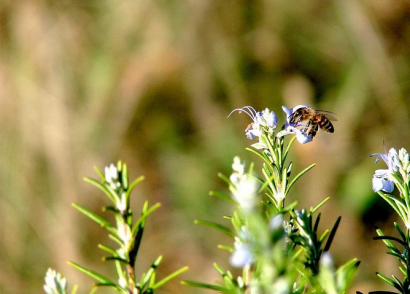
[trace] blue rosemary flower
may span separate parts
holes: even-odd
[[[235,237],[235,250],[231,256],[230,259],[230,264],[235,267],[240,268],[244,267],[244,266],[252,263],[253,261],[253,257],[249,249],[248,245],[244,244],[239,238]]]
[[[401,168],[401,164],[397,150],[395,148],[391,148],[387,154],[386,149],[384,153],[375,153],[369,156],[373,156],[377,155],[375,162],[376,164],[380,158],[386,163],[388,169],[380,169],[376,170],[372,180],[372,185],[374,192],[383,191],[387,193],[391,193],[394,189],[394,176]]]
[[[299,108],[302,107],[310,107],[306,105],[299,105],[291,109],[289,109],[285,106],[281,106],[286,115],[285,128],[285,129],[277,134],[277,137],[281,137],[290,134],[295,134],[297,139],[299,143],[304,144],[311,142],[313,139],[313,135],[311,134],[307,134],[302,130],[298,128],[302,126],[304,130],[307,126],[306,123],[300,122],[295,122],[291,121],[291,117],[294,112],[294,110]]]
[[[256,137],[260,137],[264,133],[273,133],[277,125],[278,119],[274,112],[269,110],[267,107],[264,111],[257,112],[252,106],[243,106],[245,107],[235,109],[227,116],[229,117],[233,112],[237,111],[246,113],[252,120],[253,122],[249,124],[245,131],[247,138],[252,140]]]

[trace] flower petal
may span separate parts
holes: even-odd
[[[297,131],[300,131],[296,133],[296,137],[299,142],[299,143],[304,144],[311,142],[313,140],[313,136],[311,135],[307,135],[299,130]]]
[[[374,176],[380,178],[384,178],[388,177],[389,173],[389,170],[387,169],[378,169],[377,171],[376,169]]]
[[[393,192],[394,188],[394,184],[392,181],[382,178],[377,177],[373,177],[372,182],[372,187],[374,192],[383,191],[387,193],[389,193]]]
[[[235,267],[239,268],[251,263],[252,261],[252,256],[247,246],[243,244],[239,246],[238,245],[234,252],[231,256],[230,260],[230,264]]]

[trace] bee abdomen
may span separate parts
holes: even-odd
[[[321,129],[322,129],[327,132],[332,133],[334,132],[334,128],[332,123],[329,120],[325,119],[320,121],[320,125]]]

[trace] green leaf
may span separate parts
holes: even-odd
[[[277,194],[278,193],[277,190],[275,178],[277,174],[269,175],[267,170],[263,169],[262,172],[266,180],[265,181],[258,191],[258,193],[260,193],[265,189],[268,187],[271,189],[266,189],[273,194]],[[275,198],[269,194],[265,194],[276,204],[277,207],[276,201],[277,202]]]
[[[99,243],[98,248],[99,248],[113,255],[116,255],[117,253],[115,249],[108,246],[107,246],[100,244]]]
[[[225,285],[227,289],[232,289],[231,291],[236,288],[237,288],[237,284],[235,280],[234,280],[228,276],[224,276],[223,278]]]
[[[399,285],[397,284],[391,279],[382,274],[377,272],[376,275],[380,277],[383,280],[389,284],[397,289],[397,288]]]
[[[317,205],[313,208],[313,206],[310,210],[311,215],[312,214],[314,213],[327,202],[330,198],[331,197],[328,197],[323,200]]]
[[[338,281],[344,280],[344,282],[342,282],[345,286],[344,290],[345,292],[350,285],[353,277],[360,263],[356,258],[354,258],[346,263],[340,267],[339,268],[336,272],[338,279]]]
[[[347,262],[338,268],[337,272],[346,271],[352,268],[356,269],[360,265],[360,261],[357,260],[357,258],[353,258],[353,259]]]
[[[229,178],[227,178],[224,174],[220,173],[218,173],[218,177],[220,178],[230,186],[232,185],[232,183]]]
[[[407,291],[405,289],[403,284],[398,279],[396,276],[392,275],[393,280],[395,281],[398,286],[397,288],[396,286],[397,289],[402,291],[402,293],[406,293]]]
[[[125,246],[124,245],[121,239],[118,237],[111,234],[109,234],[108,237],[115,242],[121,247]]]
[[[211,196],[213,196],[218,197],[231,203],[235,203],[235,201],[230,197],[222,193],[214,191],[212,191],[208,194]]]
[[[95,165],[94,169],[95,171],[101,179],[101,181],[105,182],[103,181],[105,181],[105,176]]]
[[[261,193],[265,188],[269,193],[265,194],[275,203],[276,203],[276,199],[272,195],[277,193],[277,189],[275,179],[276,175],[273,175],[269,176],[265,170],[262,170],[262,172],[266,179],[258,191],[258,193]],[[271,189],[267,189],[268,187]]]
[[[339,216],[336,221],[329,235],[329,237],[324,248],[324,251],[328,251],[331,245],[337,230],[340,222],[341,220],[341,216]]]
[[[144,288],[150,280],[152,275],[153,275],[156,269],[159,265],[161,262],[163,258],[162,254],[161,256],[158,257],[151,266],[145,275],[144,274],[141,280],[141,287]]]
[[[103,207],[103,209],[104,213],[105,211],[109,211],[115,213],[116,215],[119,211],[116,207],[112,206],[107,206]]]
[[[318,240],[320,244],[322,243],[324,239],[328,236],[329,232],[329,230],[325,230],[321,236],[320,236],[319,240]]]
[[[144,204],[143,212],[142,213],[140,217],[133,226],[132,229],[132,235],[134,235],[140,226],[141,224],[143,228],[145,226],[145,222],[148,216],[161,206],[161,203],[157,203],[150,208],[149,209],[145,208],[148,206],[148,202],[146,201]]]
[[[128,198],[130,194],[133,190],[137,184],[144,180],[144,176],[141,176],[139,177],[131,183],[131,184],[128,189],[126,193],[127,193],[127,196]]]
[[[286,188],[288,178],[287,177],[287,169],[283,169],[282,172],[282,184],[284,188],[285,186]],[[283,188],[281,189],[283,192]]]
[[[406,243],[399,239],[395,237],[391,236],[376,236],[372,238],[374,239],[372,240],[388,240],[395,241],[404,246],[406,246]]]
[[[234,251],[234,250],[231,246],[219,245],[218,246],[219,249],[227,250],[228,252],[233,253]]]
[[[214,228],[228,235],[228,236],[235,237],[235,233],[231,230],[228,228],[224,226],[213,222],[201,220],[195,220],[195,224],[197,224],[209,227]]]
[[[252,148],[245,148],[246,150],[251,152],[255,154],[264,160],[267,165],[270,166],[272,164],[266,156],[258,151]]]
[[[91,178],[85,177],[84,180],[85,181],[95,186],[104,192],[110,199],[115,205],[119,199],[119,198],[115,191],[101,183],[96,180]]]
[[[129,182],[128,178],[128,168],[126,164],[122,164],[122,167],[120,171],[121,173],[121,182],[124,189],[126,191],[128,190],[128,186]]]
[[[401,236],[404,242],[406,239],[406,237],[404,233],[397,222],[394,222],[394,225],[396,229],[399,233]]]
[[[321,213],[319,213],[316,219],[313,229],[313,231],[317,232],[319,223],[321,218]]]
[[[72,206],[82,213],[87,216],[91,219],[97,223],[101,226],[105,228],[112,234],[118,236],[118,232],[112,225],[109,221],[95,213],[88,209],[80,205],[73,203],[72,202]]]
[[[282,209],[281,209],[280,213],[285,213],[292,210],[293,209],[297,206],[298,202],[296,201],[294,201],[294,202],[290,204]]]
[[[213,290],[218,292],[230,294],[233,293],[231,290],[224,287],[219,286],[215,285],[191,281],[186,280],[181,282],[182,284],[187,286],[196,287]]]
[[[74,285],[72,290],[71,294],[76,294],[78,287],[78,285]]]
[[[287,195],[289,191],[294,184],[300,177],[311,169],[316,165],[314,164],[312,164],[303,170],[291,181],[286,189],[286,190],[285,194]]]
[[[121,257],[117,256],[105,256],[107,257],[103,257],[103,261],[117,261],[121,262],[128,265],[129,261]]]
[[[292,145],[296,138],[296,136],[294,136],[289,142],[284,153],[282,160],[282,165],[284,165],[284,163],[287,157],[289,151]]]
[[[405,263],[406,263],[406,259],[402,256],[402,254],[394,252],[386,252],[386,254],[391,255],[399,259],[399,261],[401,261]]]
[[[187,266],[180,269],[169,275],[152,286],[153,289],[156,289],[162,286],[163,285],[176,277],[189,269],[189,267]]]
[[[72,266],[78,270],[91,277],[96,280],[99,284],[103,285],[108,286],[118,287],[117,284],[112,281],[106,277],[96,272],[86,268],[78,264],[71,261],[69,261],[68,264]]]
[[[144,227],[140,223],[139,229],[136,234],[134,240],[133,246],[131,250],[128,255],[129,255],[130,263],[133,267],[135,264],[135,263],[138,253],[140,245],[142,240],[144,229]]]
[[[214,267],[221,276],[226,276],[227,274],[226,270],[225,270],[219,265],[216,262],[214,263],[213,264]]]

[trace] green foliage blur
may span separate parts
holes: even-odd
[[[338,215],[342,215],[342,221],[332,247],[337,262],[355,256],[362,262],[353,290],[365,291],[387,289],[374,273],[379,270],[388,275],[397,274],[397,261],[385,254],[382,242],[372,241],[376,224],[387,234],[394,229],[391,209],[371,190],[371,178],[377,167],[368,154],[383,151],[383,139],[387,147],[409,147],[410,73],[410,3],[406,1],[313,0],[309,1],[220,1],[216,0],[154,1],[2,0],[0,9],[0,293],[42,293],[44,272],[51,267],[64,274],[70,283],[78,283],[80,294],[89,290],[91,281],[66,264],[66,260],[80,260],[90,268],[99,269],[103,252],[95,251],[95,244],[106,241],[104,231],[72,208],[72,201],[96,210],[103,206],[104,196],[81,180],[86,176],[93,176],[93,166],[100,168],[119,159],[127,161],[131,177],[145,176],[146,180],[138,188],[133,207],[138,211],[145,200],[162,203],[161,212],[153,214],[148,223],[140,261],[145,270],[159,253],[165,256],[158,278],[186,265],[191,268],[182,278],[212,282],[218,278],[211,264],[215,261],[227,267],[228,254],[215,246],[228,241],[220,234],[193,224],[195,218],[217,219],[229,209],[222,202],[207,195],[209,190],[225,190],[225,186],[217,177],[218,171],[228,175],[233,157],[252,158],[245,148],[252,143],[243,134],[249,119],[245,114],[225,119],[232,109],[250,104],[259,111],[267,107],[282,116],[281,105],[291,107],[302,103],[336,113],[335,134],[319,133],[312,143],[295,148],[299,171],[315,161],[317,166],[303,178],[289,196],[309,208],[330,195],[331,199],[323,209],[322,225],[331,224]],[[167,284],[160,293],[208,293],[182,286],[177,281]]]

